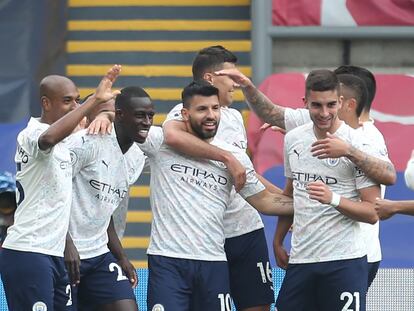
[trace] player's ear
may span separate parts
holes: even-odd
[[[203,79],[209,83],[213,85],[214,75],[215,74],[207,72],[203,74]]]
[[[181,112],[183,120],[186,121],[190,120],[189,119],[188,114],[188,109],[186,108],[182,108]]]
[[[42,97],[41,95],[41,105],[43,110],[47,112],[48,112],[52,109],[51,106],[51,102],[49,98],[47,96],[43,95]]]
[[[308,106],[308,102],[305,96],[303,97],[302,98],[303,104],[305,109],[306,109],[310,108]]]
[[[339,110],[342,106],[344,102],[345,101],[343,96],[341,95],[339,96],[338,97],[338,108]]]
[[[348,103],[348,108],[353,111],[355,111],[357,108],[357,103],[355,98],[351,98]]]

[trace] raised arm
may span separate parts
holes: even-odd
[[[90,113],[95,106],[106,102],[115,96],[111,89],[113,84],[120,73],[121,66],[117,65],[114,65],[103,78],[97,88],[96,93],[92,96],[82,105],[67,114],[52,124],[39,138],[38,142],[40,150],[46,150],[51,148],[58,143],[71,134],[76,127],[85,116]]]
[[[106,134],[110,134],[112,130],[112,123],[115,118],[115,112],[114,99],[103,104],[98,106],[99,110],[98,108],[94,113],[89,114],[89,124],[87,129],[87,133],[91,135],[95,135],[99,134],[103,135]]]
[[[164,137],[164,142],[171,147],[180,152],[193,157],[213,160],[223,162],[227,167],[233,178],[233,181],[236,191],[239,191],[244,185],[246,181],[246,171],[244,166],[237,160],[233,154],[208,143],[189,133],[188,133],[184,122],[176,120],[170,120],[163,125]]]
[[[354,220],[367,223],[374,224],[378,221],[378,216],[374,206],[376,198],[380,197],[380,187],[376,185],[365,188],[359,190],[360,194],[360,201],[355,201],[345,198],[334,193],[322,182],[318,181],[316,182],[309,182],[307,189],[309,194],[309,198],[316,200],[324,204],[329,204],[341,213]]]
[[[312,148],[311,151],[314,156],[320,159],[333,158],[346,157],[350,160],[367,176],[379,184],[392,185],[396,183],[396,172],[394,166],[391,162],[377,158],[362,151],[357,149],[348,143],[334,135],[328,133],[328,137],[324,139],[319,140],[312,144]]]
[[[251,81],[251,80],[238,70],[235,68],[217,71],[215,74],[220,75],[225,75],[229,76],[232,80],[240,86],[246,99],[250,107],[264,122],[268,123],[273,126],[277,126],[285,130],[285,107],[275,104],[260,91],[256,87]]]

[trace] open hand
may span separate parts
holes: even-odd
[[[311,152],[313,156],[320,159],[333,158],[337,158],[345,156],[349,153],[350,146],[347,142],[328,132],[327,134],[327,138],[318,140],[312,144]]]
[[[226,76],[230,77],[233,81],[241,87],[243,88],[253,84],[252,83],[249,78],[245,76],[242,72],[235,68],[230,68],[232,69],[225,69],[218,71],[214,72],[215,75],[222,76]]]
[[[114,65],[114,66],[110,68],[106,74],[102,79],[97,88],[95,94],[95,98],[98,104],[103,103],[108,101],[114,98],[118,93],[119,95],[120,91],[116,91],[112,92],[112,87],[115,82],[121,71],[121,66],[119,65]]]
[[[126,258],[124,258],[120,260],[119,259],[118,264],[122,269],[126,275],[132,286],[134,289],[138,284],[138,276],[137,278],[136,270],[129,260]]]

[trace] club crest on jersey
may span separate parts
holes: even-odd
[[[159,304],[157,304],[153,306],[152,311],[163,311],[165,310],[163,305]]]
[[[35,303],[34,302],[32,309],[32,311],[47,311],[47,306],[44,302],[40,301],[39,301]]]
[[[324,160],[327,165],[333,167],[337,166],[339,163],[340,159],[338,158],[328,158]]]
[[[78,157],[76,153],[72,150],[70,152],[71,164],[74,165],[77,163],[78,159]]]

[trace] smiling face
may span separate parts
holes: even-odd
[[[325,135],[327,131],[331,133],[335,132],[340,122],[338,118],[338,111],[341,107],[341,100],[336,89],[335,90],[323,91],[309,91],[305,99],[306,104],[309,110],[310,116],[314,124],[314,128],[317,133]]]
[[[153,118],[155,113],[154,106],[151,101],[149,97],[132,97],[129,101],[128,105],[126,105],[122,108],[117,110],[117,115],[119,119],[119,123],[122,128],[122,131],[129,139],[138,143],[144,143],[148,135],[149,130],[153,122]]]
[[[189,130],[194,134],[200,138],[204,140],[208,140],[214,137],[217,131],[220,120],[220,106],[218,98],[216,95],[210,96],[194,95],[189,101],[189,107],[182,110],[182,114],[185,121],[189,126]]]
[[[65,77],[61,76],[50,76],[44,79],[46,86],[43,86],[41,97],[42,107],[44,111],[47,115],[48,120],[52,123],[56,121],[77,107],[80,99],[80,95],[78,90],[74,83],[69,79]]]

